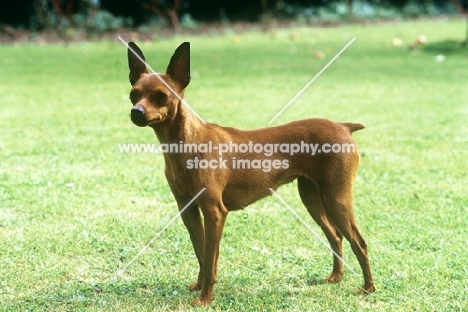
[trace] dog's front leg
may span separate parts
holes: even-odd
[[[193,202],[182,214],[182,219],[189,233],[199,265],[199,272],[198,277],[196,282],[189,285],[188,287],[190,291],[196,291],[202,289],[203,277],[204,260],[205,246],[205,238],[204,229],[201,218],[200,211],[197,205]],[[182,204],[182,207],[186,206]],[[181,204],[178,205],[181,207]]]
[[[200,305],[205,306],[210,304],[213,300],[213,289],[214,285],[217,281],[217,271],[219,252],[219,247],[223,229],[227,215],[227,211],[223,204],[209,206],[203,210],[204,215],[205,233],[205,248],[203,270],[203,282],[200,297],[192,301],[192,305]]]

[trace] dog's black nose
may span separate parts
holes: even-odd
[[[131,109],[131,119],[134,124],[141,127],[146,126],[147,124],[144,108],[140,106],[136,106]]]

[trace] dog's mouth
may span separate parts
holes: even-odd
[[[153,119],[149,121],[148,121],[147,125],[150,126],[152,126],[158,124],[162,122],[162,118],[160,117]]]
[[[140,127],[153,126],[162,122],[161,118],[157,118],[149,121],[132,121],[136,126]]]
[[[140,127],[144,127],[148,125],[148,122],[138,121],[132,120],[132,121],[136,126]]]

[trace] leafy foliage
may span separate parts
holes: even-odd
[[[423,1],[411,0],[269,0],[258,1],[240,0],[234,2],[217,2],[197,0],[163,0],[159,1],[141,0],[137,1],[133,0],[114,1],[106,0],[97,1],[91,0],[24,0],[28,5],[7,6],[6,2],[0,2],[0,22],[10,23],[14,25],[21,25],[36,29],[50,28],[55,29],[65,29],[69,27],[78,27],[100,32],[125,26],[135,27],[144,25],[157,16],[162,19],[166,20],[166,24],[175,23],[174,27],[178,27],[177,15],[183,19],[183,23],[189,28],[197,27],[196,21],[217,20],[261,20],[264,15],[271,14],[281,18],[295,19],[301,22],[307,22],[320,20],[329,21],[336,21],[345,20],[351,17],[365,19],[395,17],[410,17],[458,13],[456,6],[451,1],[427,0]],[[468,5],[466,1],[461,1],[460,5]],[[177,12],[174,17],[171,11]]]

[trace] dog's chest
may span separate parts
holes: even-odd
[[[190,179],[189,175],[185,166],[181,165],[181,162],[167,157],[165,159],[165,174],[167,181],[171,188],[173,192],[177,192],[177,193],[182,195],[186,195],[190,194]]]

